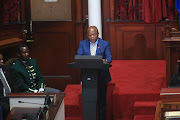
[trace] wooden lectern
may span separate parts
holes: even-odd
[[[169,22],[170,21],[166,20],[167,23],[165,27],[165,39],[161,40],[165,43],[166,53],[166,86],[169,86],[171,78],[178,64],[177,65],[177,60],[180,60],[180,32],[174,28],[172,28],[169,26]]]
[[[30,115],[32,113],[36,113],[39,111],[40,107],[43,109],[46,95],[45,93],[10,93],[9,95],[8,93],[10,104],[10,108],[11,112],[10,113],[8,116],[7,120],[20,120],[24,114]],[[64,99],[65,93],[52,93],[54,94],[49,94],[51,101],[52,101],[48,108],[48,114],[46,114],[44,120],[48,119],[49,120],[65,120],[64,103]]]
[[[106,68],[107,69],[111,66],[108,64],[102,63],[102,56],[88,56],[84,55],[80,56],[78,55],[76,56],[75,57],[75,61],[74,63],[70,63],[68,64],[70,68],[80,68],[81,70],[82,89],[82,119],[85,120],[96,120],[97,118],[96,113],[97,115],[97,95],[98,79],[98,75],[100,70]]]
[[[161,91],[160,95],[162,99],[162,100],[157,102],[156,110],[155,119],[156,120],[180,120],[180,88],[162,88]]]

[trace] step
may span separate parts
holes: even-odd
[[[127,90],[122,90],[120,86],[117,86],[117,83],[113,93],[113,117],[116,116],[114,117],[120,118],[122,117],[123,118],[127,116],[129,116],[133,117],[134,115],[134,102],[139,101],[158,101],[160,98],[160,91],[146,90],[140,90],[142,91],[135,90],[129,91],[129,89]],[[118,89],[119,87],[119,91]]]
[[[155,116],[156,115],[135,115],[133,120],[154,120]]]
[[[64,92],[66,93],[65,98],[65,116],[68,117],[80,117],[82,114],[82,108],[79,101],[79,97],[82,92],[82,86],[79,84],[75,84],[71,85],[67,85],[67,86]]]
[[[65,98],[65,111],[66,117],[78,117],[82,115],[82,86],[80,85],[67,85],[66,89],[65,90],[66,95]],[[112,118],[112,106],[113,108],[112,103],[112,93],[114,89],[115,85],[115,83],[110,83],[112,82],[108,83],[107,92],[107,107],[106,105],[107,111],[107,115],[106,113],[107,120],[111,120]]]
[[[155,113],[156,107],[156,103],[158,102],[154,101],[135,101],[134,104],[134,115],[154,115]]]
[[[112,120],[113,113],[113,109],[112,111],[113,108],[113,104],[112,102],[114,87],[115,89],[115,83],[109,82],[107,88],[106,102],[106,120]]]

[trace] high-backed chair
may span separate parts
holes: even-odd
[[[12,65],[16,60],[17,59],[19,58],[11,58],[7,60],[5,64],[10,67],[12,66]]]

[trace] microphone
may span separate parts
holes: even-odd
[[[98,48],[102,55],[103,57],[103,52],[101,50],[99,45],[97,43],[97,48]]]
[[[18,101],[18,103],[23,103],[34,104],[41,105],[45,105],[43,104],[30,102],[21,101]]]

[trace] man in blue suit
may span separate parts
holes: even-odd
[[[110,46],[109,42],[106,41],[100,38],[98,38],[99,33],[97,27],[93,26],[90,26],[87,30],[87,34],[88,38],[80,42],[79,48],[77,54],[78,55],[91,55],[93,56],[98,55],[102,55],[102,61],[105,63],[110,63],[112,62],[112,58],[111,53]],[[98,120],[105,120],[106,118],[106,98],[107,84],[110,80],[111,82],[111,78],[110,74],[109,69],[104,69],[102,70],[101,70],[98,83],[99,83],[98,86]]]

